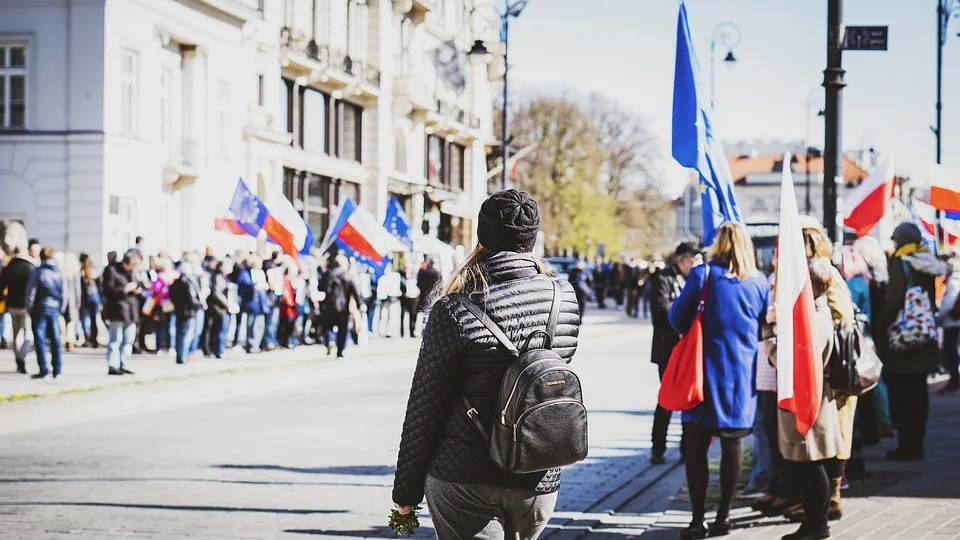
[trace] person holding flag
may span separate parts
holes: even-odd
[[[769,286],[765,277],[757,270],[754,247],[746,227],[739,223],[727,222],[719,226],[714,243],[708,254],[708,263],[691,269],[681,292],[668,311],[669,322],[681,336],[689,331],[699,311],[702,317],[703,347],[703,402],[682,414],[687,480],[693,514],[692,524],[682,532],[681,538],[692,539],[727,535],[731,529],[729,514],[736,495],[737,484],[741,476],[743,449],[742,439],[753,430],[757,407],[757,393],[754,379],[760,334],[768,309]],[[720,438],[722,454],[720,469],[721,497],[714,524],[708,530],[704,523],[709,476],[708,451],[714,438]]]

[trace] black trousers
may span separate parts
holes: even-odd
[[[831,490],[831,478],[839,477],[842,472],[842,463],[834,458],[828,460],[809,462],[798,462],[786,461],[791,475],[798,480],[798,486],[801,492],[804,511],[804,524],[812,530],[824,532],[828,531],[828,518]]]
[[[699,523],[703,521],[706,511],[706,499],[709,482],[708,452],[716,431],[692,422],[684,424],[684,430],[686,454],[686,475],[693,516],[693,523]],[[724,521],[728,516],[736,495],[736,490],[742,471],[743,446],[742,439],[731,437],[720,437],[721,451],[720,478],[720,500],[717,512],[717,521]]]
[[[888,386],[891,417],[897,430],[898,442],[898,450],[911,453],[922,453],[924,449],[924,442],[929,411],[929,396],[927,386],[927,377],[925,373],[911,374],[904,374],[884,373],[884,379]]]
[[[400,301],[401,306],[400,327],[401,337],[404,337],[404,332],[405,328],[409,328],[409,337],[415,337],[416,333],[418,299],[414,298],[409,298],[403,297]]]
[[[672,411],[663,408],[658,404],[655,411],[651,442],[651,450],[652,454],[661,456],[666,452],[667,436],[672,417]],[[658,365],[659,373],[659,377],[661,381],[666,369],[666,363]],[[681,457],[685,454],[684,435],[682,435],[680,446]]]
[[[342,313],[336,313],[324,314],[321,318],[322,330],[324,338],[324,344],[327,345],[332,342],[333,336],[333,329],[337,328],[335,339],[337,350],[337,355],[342,356],[345,350],[350,329],[349,330],[350,312],[344,312]]]
[[[595,292],[598,308],[602,309],[606,308],[606,303],[607,287],[604,285],[595,285]]]

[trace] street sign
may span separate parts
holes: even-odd
[[[845,50],[888,50],[888,26],[847,26],[844,32],[844,36],[842,48]]]

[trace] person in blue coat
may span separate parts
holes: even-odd
[[[692,269],[679,296],[671,306],[668,317],[671,324],[682,336],[689,330],[697,313],[703,288],[707,290],[702,315],[704,367],[704,402],[682,414],[686,448],[686,472],[693,514],[692,524],[680,535],[685,539],[727,535],[730,529],[729,515],[741,474],[743,448],[741,439],[750,433],[754,425],[757,406],[755,379],[758,346],[761,326],[766,317],[769,292],[768,282],[756,267],[754,247],[745,226],[728,221],[720,227],[705,264]],[[722,448],[721,471],[721,499],[714,524],[708,530],[704,523],[706,495],[709,481],[708,452],[713,438],[720,438]]]

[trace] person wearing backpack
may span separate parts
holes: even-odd
[[[426,496],[438,539],[536,539],[553,513],[560,482],[559,466],[582,459],[586,451],[586,413],[579,399],[579,382],[567,366],[577,349],[580,320],[576,295],[571,284],[555,280],[532,253],[541,221],[536,202],[525,193],[511,190],[495,193],[482,204],[478,220],[479,244],[455,272],[428,314],[419,359],[413,378],[402,435],[392,498],[401,514],[409,514]],[[548,428],[538,421],[549,410],[558,422]],[[534,443],[538,435],[551,444],[538,446]],[[514,450],[518,460],[503,459]]]
[[[890,346],[882,360],[884,364],[883,376],[888,386],[891,416],[896,426],[898,443],[897,448],[887,453],[888,459],[895,461],[922,461],[925,456],[924,442],[929,411],[929,397],[927,387],[927,375],[938,367],[939,349],[934,327],[932,334],[927,327],[924,332],[916,334],[918,339],[905,348],[896,346],[891,334],[905,329],[905,323],[933,318],[936,304],[935,279],[947,273],[946,264],[940,261],[926,248],[919,228],[912,223],[902,223],[895,228],[892,237],[896,250],[889,263],[889,282],[881,309],[875,316],[875,324],[885,336],[890,336]],[[924,294],[929,302],[921,301]],[[906,302],[909,293],[912,302]]]
[[[938,391],[938,395],[951,395],[960,392],[960,300],[960,259],[959,255],[955,253],[949,262],[950,273],[946,283],[946,288],[941,301],[940,311],[937,317],[938,324],[943,330],[942,365],[949,374],[950,378],[946,385]]]
[[[350,315],[349,302],[352,298],[362,310],[366,309],[358,292],[356,285],[346,272],[349,263],[345,256],[339,255],[330,262],[328,269],[320,280],[319,287],[324,294],[320,321],[321,327],[321,333],[328,350],[328,355],[333,353],[334,342],[336,344],[337,358],[343,358],[349,332]],[[334,338],[333,331],[336,327],[336,337]]]
[[[736,222],[726,222],[720,226],[707,258],[709,262],[691,269],[679,297],[672,303],[668,314],[669,322],[681,336],[691,328],[698,311],[702,310],[703,352],[703,403],[682,413],[687,481],[693,513],[692,523],[680,534],[683,539],[696,539],[729,534],[731,526],[729,516],[742,470],[743,438],[752,432],[758,404],[755,380],[757,354],[762,326],[766,320],[770,290],[767,280],[756,267],[754,246],[745,227]],[[720,438],[722,454],[720,468],[720,500],[715,521],[709,530],[704,523],[709,475],[708,452],[714,438]]]

